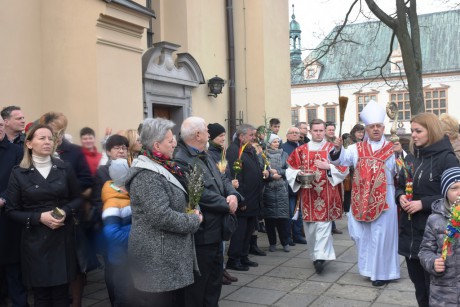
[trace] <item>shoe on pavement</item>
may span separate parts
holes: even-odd
[[[304,238],[297,238],[299,239],[294,239],[293,241],[294,243],[303,244],[307,244],[306,239]]]
[[[225,285],[231,285],[232,283],[231,281],[224,276],[222,278],[222,284]]]
[[[257,263],[253,261],[249,260],[249,258],[245,257],[247,258],[242,258],[241,260],[241,264],[249,267],[258,267],[258,263]]]
[[[340,230],[336,228],[334,229],[332,229],[332,234],[343,234],[343,231]]]
[[[249,269],[250,268],[246,265],[244,265],[239,261],[228,260],[226,265],[226,269],[229,269],[237,271],[248,271]]]
[[[283,246],[283,251],[286,252],[290,252],[290,249],[288,243],[287,245]]]
[[[269,248],[270,253],[271,252],[275,252],[276,250],[276,245],[270,245]]]
[[[297,246],[295,245],[297,244],[292,241],[290,241],[289,244],[289,246]]]
[[[254,255],[261,256],[266,256],[266,253],[259,248],[257,244],[257,235],[252,235],[251,237],[251,241],[250,246],[249,253]]]
[[[313,262],[315,269],[316,273],[319,274],[324,270],[324,260],[316,260]]]
[[[385,285],[389,283],[389,281],[387,280],[374,280],[376,281],[372,281],[372,286],[376,287],[380,287]]]
[[[238,282],[238,278],[235,277],[230,275],[227,270],[224,269],[223,271],[223,275],[224,277],[232,282]]]

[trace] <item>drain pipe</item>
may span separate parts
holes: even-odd
[[[228,124],[228,135],[230,140],[236,131],[236,100],[235,77],[235,62],[234,39],[233,10],[233,0],[226,0],[227,33],[228,51],[229,78],[228,82],[229,94]]]

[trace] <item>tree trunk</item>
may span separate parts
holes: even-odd
[[[382,11],[378,5],[372,0],[365,0],[369,8],[374,14],[378,18],[390,28],[394,31],[399,43],[403,60],[404,70],[407,80],[412,116],[425,111],[424,97],[423,92],[422,67],[422,62],[420,40],[420,30],[418,22],[418,18],[416,8],[416,0],[407,0],[409,7],[406,6],[405,0],[396,0],[396,18],[391,17]]]

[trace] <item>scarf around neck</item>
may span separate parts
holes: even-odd
[[[170,172],[180,177],[184,176],[179,166],[173,161],[168,157],[160,152],[152,151],[143,147],[142,148],[139,154],[145,156],[151,160],[161,165]]]

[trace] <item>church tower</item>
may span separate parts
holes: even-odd
[[[290,62],[291,68],[296,67],[300,64],[302,63],[301,56],[302,51],[301,50],[301,35],[300,24],[295,20],[294,7],[294,3],[292,6],[292,12],[290,24]]]

